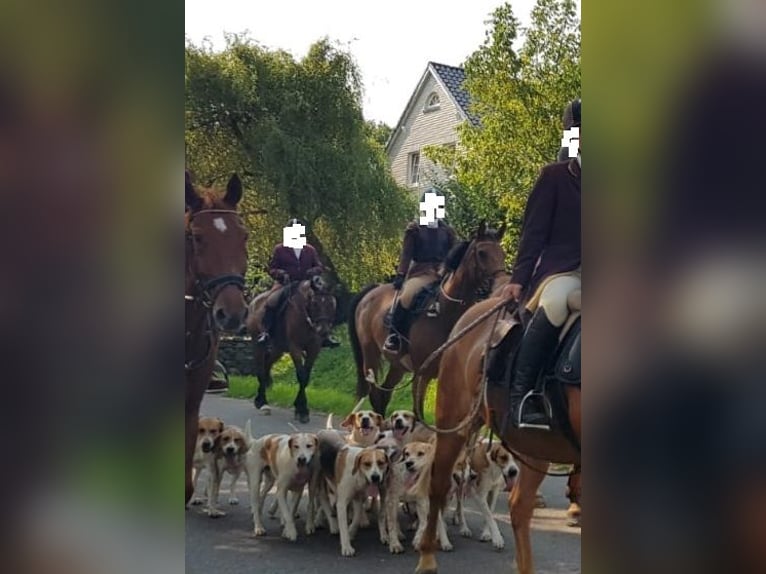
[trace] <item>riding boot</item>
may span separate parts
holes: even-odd
[[[261,331],[256,341],[258,345],[267,343],[270,337],[270,334],[274,320],[275,310],[273,307],[267,305],[264,310],[264,314],[261,321]]]
[[[409,315],[409,311],[397,303],[394,309],[392,318],[390,332],[384,344],[384,350],[395,353],[400,352],[402,343],[402,338],[407,336],[407,331]]]
[[[550,430],[547,400],[540,389],[535,389],[541,369],[546,361],[550,358],[558,343],[560,328],[551,324],[543,308],[537,308],[522,339],[515,361],[514,373],[511,383],[511,410],[513,423],[520,428],[535,428],[545,430]]]

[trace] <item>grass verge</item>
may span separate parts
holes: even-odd
[[[334,349],[323,349],[320,354],[312,371],[310,382],[306,390],[310,410],[339,415],[349,413],[356,403],[356,369],[346,327],[338,326],[336,334],[342,345]],[[291,408],[298,390],[293,364],[289,356],[285,354],[272,368],[273,385],[267,392],[269,404]],[[255,396],[258,384],[256,377],[231,375],[229,379],[228,397],[251,399]],[[395,390],[388,408],[388,412],[399,409],[412,409],[412,389],[407,383],[411,376],[407,374],[400,385],[404,388]],[[435,401],[436,385],[433,380],[426,395],[425,412],[426,421],[432,424]],[[361,408],[371,408],[368,399]]]

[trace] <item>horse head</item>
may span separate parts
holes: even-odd
[[[247,250],[246,245],[248,234],[237,210],[243,191],[242,184],[237,174],[231,176],[224,194],[212,189],[196,189],[186,171],[185,184],[186,288],[186,299],[198,300],[211,311],[215,326],[219,329],[232,332],[238,331],[246,318],[248,309],[244,296],[244,279],[247,263]]]
[[[483,220],[470,239],[457,244],[448,255],[445,261],[445,270],[453,274],[456,282],[476,290],[488,281],[493,280],[505,272],[505,254],[500,242],[506,228],[505,224],[496,230],[487,227]]]
[[[336,302],[335,298],[330,291],[328,284],[323,280],[321,276],[315,276],[308,281],[302,284],[299,288],[300,295],[304,298],[307,317],[312,328],[322,337],[328,335],[333,326],[336,312]]]

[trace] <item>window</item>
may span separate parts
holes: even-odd
[[[424,109],[425,112],[431,111],[439,109],[440,105],[440,99],[438,93],[432,92],[428,97]]]
[[[420,156],[419,152],[409,153],[408,160],[408,180],[411,185],[417,185],[419,181],[419,162]]]

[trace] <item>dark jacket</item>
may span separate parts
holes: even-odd
[[[581,169],[575,158],[569,161],[550,164],[543,168],[527,201],[517,259],[513,269],[512,281],[524,287],[525,295],[530,296],[544,278],[553,274],[576,270],[581,264]]]
[[[403,247],[397,272],[413,277],[436,268],[444,260],[456,241],[455,231],[443,221],[439,221],[438,227],[433,228],[422,226],[417,222],[411,222],[406,229],[403,243]]]
[[[318,257],[316,250],[309,244],[304,245],[300,254],[300,259],[296,258],[293,248],[287,247],[280,243],[274,249],[269,265],[269,275],[276,280],[280,280],[285,272],[290,276],[290,280],[304,280],[316,275],[321,274],[324,268]]]

